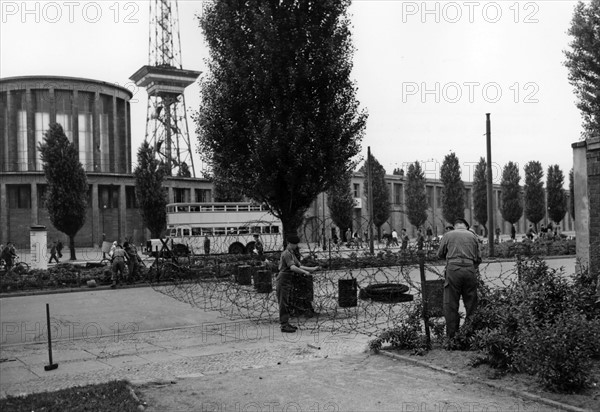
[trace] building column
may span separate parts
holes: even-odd
[[[73,90],[72,101],[72,125],[73,131],[72,129],[73,142],[72,142],[77,152],[79,161],[82,159],[79,156],[79,124],[78,113],[79,115],[78,106],[78,90]],[[84,170],[86,170],[85,165],[84,166]]]
[[[122,169],[122,160],[124,157],[123,151],[124,147],[123,142],[119,139],[118,132],[118,120],[117,103],[117,99],[116,95],[112,95],[112,109],[110,115],[113,123],[109,122],[109,126],[111,129],[109,133],[110,142],[109,146],[114,154],[114,163],[111,169],[116,173],[125,173]]]
[[[600,273],[600,136],[586,140],[587,150],[586,156],[587,170],[587,185],[589,205],[589,269],[590,273]],[[598,292],[600,296],[600,279],[598,282]]]
[[[124,152],[125,160],[125,168],[122,173],[131,173],[132,155],[133,157],[132,148],[131,138],[130,131],[129,116],[130,106],[128,101],[124,99],[123,119],[124,125],[123,124],[125,134],[123,137],[125,141],[125,154]]]
[[[30,222],[31,220],[31,225],[37,225],[38,223],[39,216],[38,197],[37,184],[35,181],[30,184],[31,187],[30,192],[31,200],[30,198],[31,204],[31,215]]]
[[[96,247],[101,247],[103,239],[102,229],[100,226],[99,196],[98,193],[98,184],[93,182],[92,187],[92,242],[94,242]]]
[[[26,112],[27,134],[27,165],[18,165],[17,171],[18,170],[34,171],[37,167],[37,162],[35,156],[36,152],[35,145],[35,114],[32,93],[32,89],[26,89]],[[19,137],[17,134],[17,140]]]
[[[119,222],[118,229],[119,230],[118,237],[121,242],[124,242],[128,235],[128,230],[126,222],[126,187],[124,183],[119,186],[119,195],[118,214],[118,218]]]
[[[8,210],[7,189],[6,184],[2,182],[0,185],[0,226],[4,229],[8,228]],[[8,242],[8,230],[0,230],[0,243],[5,244]]]
[[[93,168],[93,172],[98,172],[105,171],[100,168],[101,161],[100,160],[100,153],[99,149],[100,141],[99,111],[100,97],[100,92],[95,92],[93,103],[93,136],[92,140]]]
[[[55,90],[52,86],[49,90],[49,123],[51,124],[56,122],[56,105]]]

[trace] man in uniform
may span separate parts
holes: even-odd
[[[287,236],[287,246],[280,258],[279,269],[279,273],[276,279],[276,293],[279,306],[279,314],[281,331],[285,333],[292,333],[296,332],[297,328],[289,324],[290,312],[290,300],[293,284],[293,278],[295,274],[302,275],[308,275],[318,269],[318,267],[310,267],[302,266],[296,256],[296,253],[300,240],[297,235],[293,234]]]
[[[460,297],[462,296],[467,320],[473,314],[477,306],[477,273],[481,258],[477,236],[469,230],[469,224],[464,218],[457,218],[454,223],[454,230],[446,232],[441,240],[438,252],[438,257],[447,261],[444,288],[444,315],[446,322],[446,331],[449,338],[454,337],[459,327],[460,318],[458,310]]]

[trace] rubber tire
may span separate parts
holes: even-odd
[[[412,300],[412,296],[406,294],[410,289],[407,285],[396,283],[383,283],[379,284],[372,284],[360,290],[359,298],[363,300],[371,299],[371,300],[380,302],[389,303],[407,301]],[[409,300],[408,296],[411,297]]]

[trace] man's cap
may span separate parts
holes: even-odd
[[[292,244],[296,244],[300,243],[300,239],[296,234],[292,234],[287,236],[287,242]]]
[[[470,227],[469,223],[463,218],[456,218],[454,224],[458,223],[462,223],[462,224],[466,225],[467,229],[471,228]]]

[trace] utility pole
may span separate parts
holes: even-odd
[[[372,166],[370,146],[368,148],[367,169],[368,199],[369,221],[368,219],[369,228],[369,249],[371,254],[374,254],[373,224],[373,193],[372,170]]]
[[[492,165],[491,146],[491,128],[490,113],[486,113],[486,135],[487,157],[487,199],[488,221],[488,238],[489,256],[494,257],[494,236],[493,197]]]

